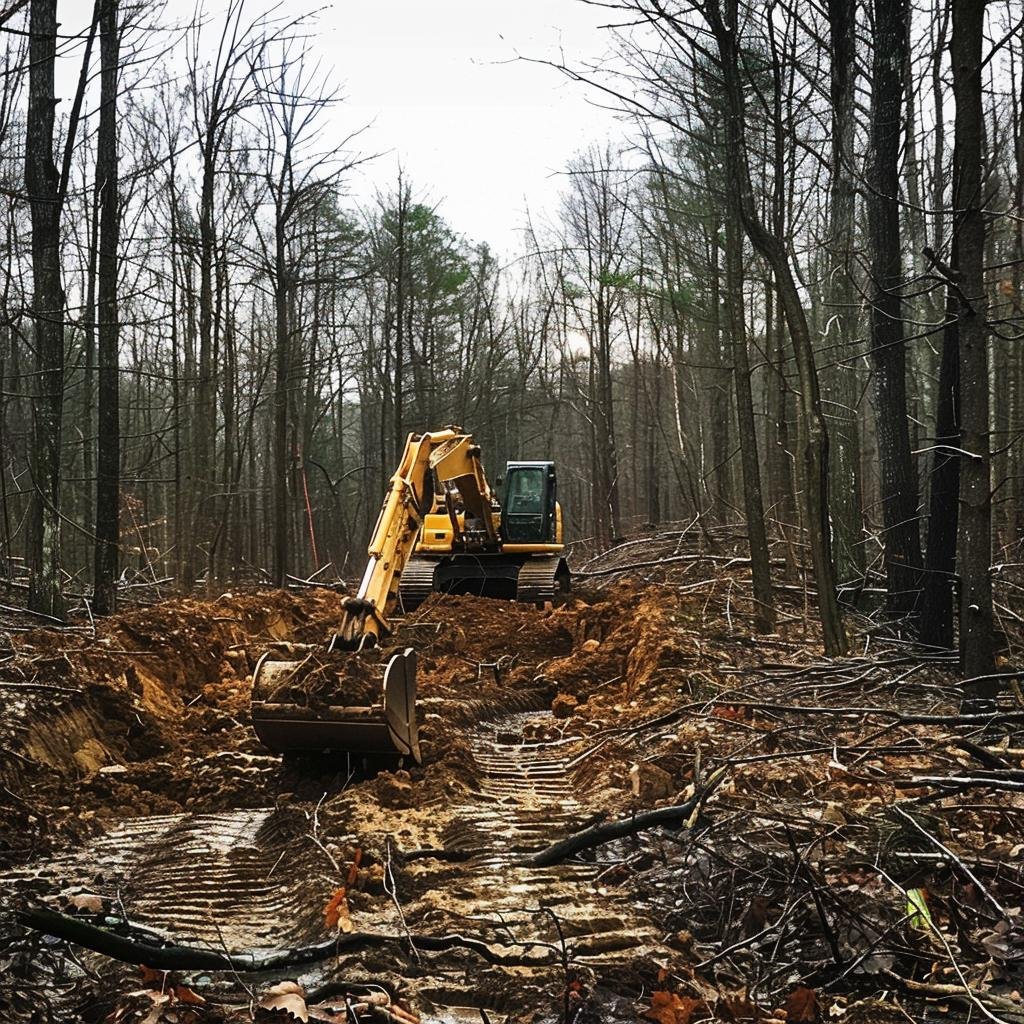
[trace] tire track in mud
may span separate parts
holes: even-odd
[[[82,848],[58,857],[33,874],[60,888],[80,887],[110,902],[112,913],[126,912],[132,921],[174,936],[176,941],[223,949],[273,949],[307,940],[323,928],[315,885],[318,865],[308,848],[311,844],[283,830],[275,808],[203,814],[183,814],[127,819]]]
[[[545,715],[519,712],[475,727],[464,736],[479,772],[476,790],[450,803],[418,808],[445,820],[440,833],[446,849],[476,851],[466,862],[410,861],[400,872],[396,894],[409,929],[436,935],[468,929],[499,946],[514,940],[548,944],[536,952],[537,966],[548,970],[564,939],[568,955],[578,964],[621,963],[663,949],[651,925],[629,907],[628,893],[600,886],[600,874],[610,863],[568,863],[545,868],[523,866],[524,857],[578,828],[590,809],[579,800],[574,770],[601,744],[592,744],[579,754],[578,741],[523,742],[523,729]],[[18,873],[53,892],[79,886],[110,901],[111,912],[174,937],[176,941],[219,949],[267,950],[315,943],[327,938],[321,911],[337,884],[323,850],[310,839],[308,820],[285,807],[126,819],[85,846]],[[382,898],[370,912],[360,913],[359,927],[399,934],[402,923],[390,901]],[[390,811],[389,833],[400,826],[402,811]],[[436,981],[445,978],[446,968],[439,962],[430,969]]]
[[[600,876],[610,863],[567,863],[544,868],[523,865],[524,857],[578,829],[589,808],[579,801],[575,770],[599,745],[595,744],[571,757],[562,751],[577,749],[573,740],[531,743],[509,738],[539,716],[522,713],[477,729],[466,739],[481,773],[477,798],[455,805],[450,812],[455,822],[443,835],[447,848],[482,851],[456,868],[446,865],[413,864],[408,867],[425,882],[434,882],[420,904],[409,908],[408,916],[437,920],[447,914],[455,923],[469,919],[486,925],[488,919],[497,919],[501,926],[493,932],[499,942],[509,927],[520,941],[538,940],[559,947],[564,937],[570,957],[580,963],[595,962],[627,951],[630,959],[661,946],[652,925],[633,911],[627,898],[601,886]]]

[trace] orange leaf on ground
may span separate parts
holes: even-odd
[[[350,866],[346,880],[346,887],[351,888],[355,883],[358,877],[358,873],[362,858],[362,847],[357,847],[354,853],[352,862]]]
[[[349,933],[353,928],[348,905],[346,888],[343,886],[335,891],[324,908],[323,913],[327,927]]]
[[[687,996],[683,996],[667,991],[658,991],[652,994],[650,1009],[644,1012],[643,1017],[661,1024],[690,1024],[694,1012],[703,1005],[701,1000]]]
[[[785,1005],[787,1020],[796,1024],[814,1024],[819,1018],[819,1010],[817,994],[814,989],[804,986],[798,986],[787,998]]]
[[[172,989],[173,994],[177,1001],[183,1004],[196,1005],[204,1004],[206,1000],[191,989],[184,985],[175,985]]]

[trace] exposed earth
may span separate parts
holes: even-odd
[[[693,561],[681,576],[620,574],[612,557],[561,608],[541,609],[475,598],[435,596],[403,622],[393,643],[417,649],[423,764],[372,773],[342,758],[284,761],[260,748],[247,717],[253,665],[265,648],[319,652],[338,623],[342,595],[331,590],[257,591],[134,609],[96,626],[11,632],[0,681],[5,710],[0,728],[0,856],[7,909],[2,922],[0,1020],[142,1022],[335,1020],[562,1021],[820,1020],[1022,1019],[1024,751],[1013,737],[964,719],[946,663],[862,633],[855,658],[823,662],[797,586],[784,605],[776,635],[753,638],[741,563]],[[86,927],[84,942],[47,937],[46,910]],[[311,663],[321,681],[291,695],[314,700],[335,669],[319,654]],[[106,934],[123,940],[111,956],[85,948]],[[584,845],[569,853],[552,845],[579,833]],[[599,831],[618,821],[617,839]]]

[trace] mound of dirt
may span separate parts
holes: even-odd
[[[291,766],[262,750],[249,724],[251,674],[256,658],[270,647],[296,668],[272,676],[272,689],[259,697],[314,708],[325,705],[378,706],[385,664],[396,651],[412,646],[418,653],[418,706],[424,764],[402,779],[400,802],[419,805],[475,789],[480,771],[462,736],[474,723],[512,713],[546,712],[556,699],[563,718],[558,726],[542,715],[536,728],[559,735],[590,735],[628,712],[636,714],[674,692],[663,669],[686,663],[692,649],[676,627],[687,619],[686,605],[660,589],[619,586],[553,610],[468,596],[433,595],[378,648],[358,653],[327,653],[326,644],[342,617],[342,595],[329,590],[227,594],[213,601],[182,599],[124,613],[97,624],[97,629],[36,630],[17,638],[13,656],[0,670],[0,688],[9,687],[16,696],[0,729],[0,798],[5,826],[0,826],[0,859],[19,861],[58,840],[90,833],[98,823],[135,815],[256,808],[288,797],[315,801],[343,790],[348,779],[344,758]]]

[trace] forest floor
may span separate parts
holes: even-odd
[[[888,1021],[979,1019],[1024,1022],[1024,749],[1005,723],[1024,719],[1018,690],[1006,692],[1002,729],[962,714],[948,657],[927,657],[863,623],[851,658],[822,660],[814,618],[798,585],[782,586],[777,634],[753,636],[743,561],[684,551],[676,533],[616,548],[579,575],[569,604],[544,610],[466,597],[434,597],[403,622],[398,640],[418,649],[424,765],[367,776],[334,759],[284,763],[261,748],[247,719],[252,667],[267,644],[323,644],[339,620],[341,595],[330,590],[258,591],[164,602],[67,629],[9,629],[0,667],[0,888],[0,1020],[174,1023],[247,1020],[548,1021]],[[551,845],[584,832],[575,854]]]

